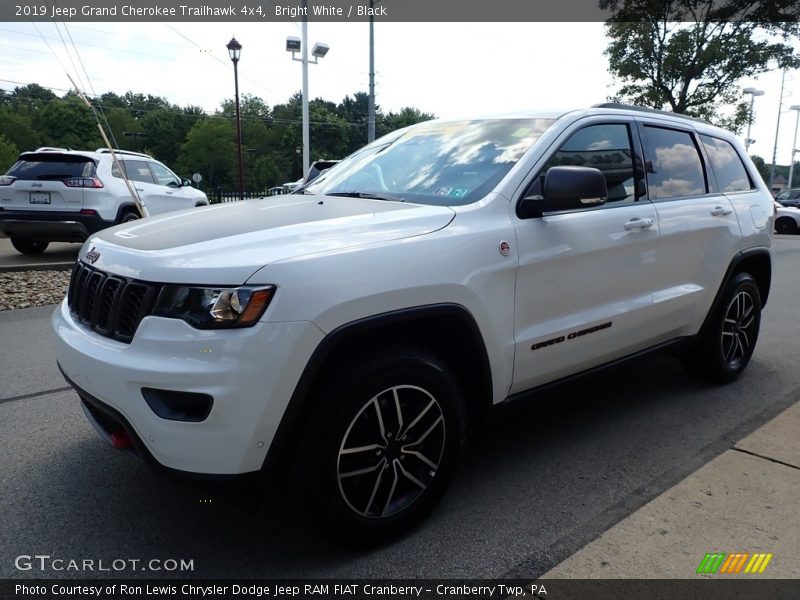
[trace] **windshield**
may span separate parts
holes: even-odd
[[[490,192],[510,169],[552,123],[553,119],[500,119],[448,122],[429,121],[389,134],[351,155],[305,188],[304,193],[376,198],[440,205],[462,205],[476,201]]]

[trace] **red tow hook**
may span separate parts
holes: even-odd
[[[112,444],[116,448],[121,449],[125,449],[130,447],[133,445],[130,437],[127,432],[123,429],[118,429],[111,433],[110,439]]]

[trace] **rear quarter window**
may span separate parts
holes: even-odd
[[[702,134],[700,137],[706,151],[720,191],[729,192],[748,191],[754,187],[740,156],[732,145],[727,141]]]

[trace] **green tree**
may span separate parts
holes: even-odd
[[[749,158],[751,158],[765,184],[769,181],[770,168],[765,162],[763,158],[757,155],[753,155]]]
[[[144,146],[158,159],[170,165],[174,164],[180,152],[181,146],[192,127],[201,117],[185,113],[183,109],[175,106],[157,108],[146,113],[139,121],[142,131],[146,133],[147,137],[143,138]]]
[[[9,104],[0,105],[0,130],[7,139],[10,142],[23,151],[34,150],[42,145],[42,140],[41,136],[33,124],[32,119],[26,112],[20,112],[16,111],[13,105]]]
[[[605,24],[609,42],[606,52],[611,73],[622,83],[614,99],[703,118],[738,131],[747,119],[747,107],[737,81],[754,76],[776,67],[800,67],[800,56],[795,52],[792,42],[800,33],[800,4],[779,0],[600,0],[600,8],[611,10],[612,16]]]
[[[3,135],[0,135],[0,174],[5,173],[16,160],[19,154],[19,149]]]
[[[390,112],[381,118],[379,123],[376,123],[376,136],[384,135],[395,130],[435,118],[432,114],[422,112],[418,109],[410,107],[404,107],[397,113]]]
[[[203,176],[204,182],[208,189],[231,186],[235,176],[235,130],[226,119],[209,118],[198,121],[187,134],[185,143],[181,147],[180,153],[177,161],[177,171],[184,177],[191,173],[198,172]]]
[[[69,93],[61,100],[48,103],[34,118],[34,126],[43,133],[43,141],[46,145],[76,149],[94,149],[102,146],[103,142],[96,125],[96,121],[91,112],[75,94]]]
[[[369,97],[367,93],[361,92],[356,92],[351,99],[349,95],[344,98],[337,108],[337,113],[349,124],[349,132],[347,149],[344,155],[350,154],[367,143],[368,120],[369,106]],[[380,120],[381,114],[380,107],[376,105],[375,109],[376,115],[376,122]]]
[[[272,156],[263,156],[255,159],[253,178],[254,182],[253,189],[259,192],[264,192],[269,188],[283,183],[284,182]]]

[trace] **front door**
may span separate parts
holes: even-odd
[[[655,208],[646,197],[639,141],[631,121],[594,118],[578,122],[563,134],[553,152],[532,180],[524,195],[540,194],[544,172],[552,166],[575,165],[599,168],[607,179],[608,199],[602,207],[547,213],[543,217],[522,219],[514,215],[520,263],[517,277],[515,300],[515,355],[512,394],[570,375],[624,356],[654,343],[646,326],[651,310],[659,229]]]

